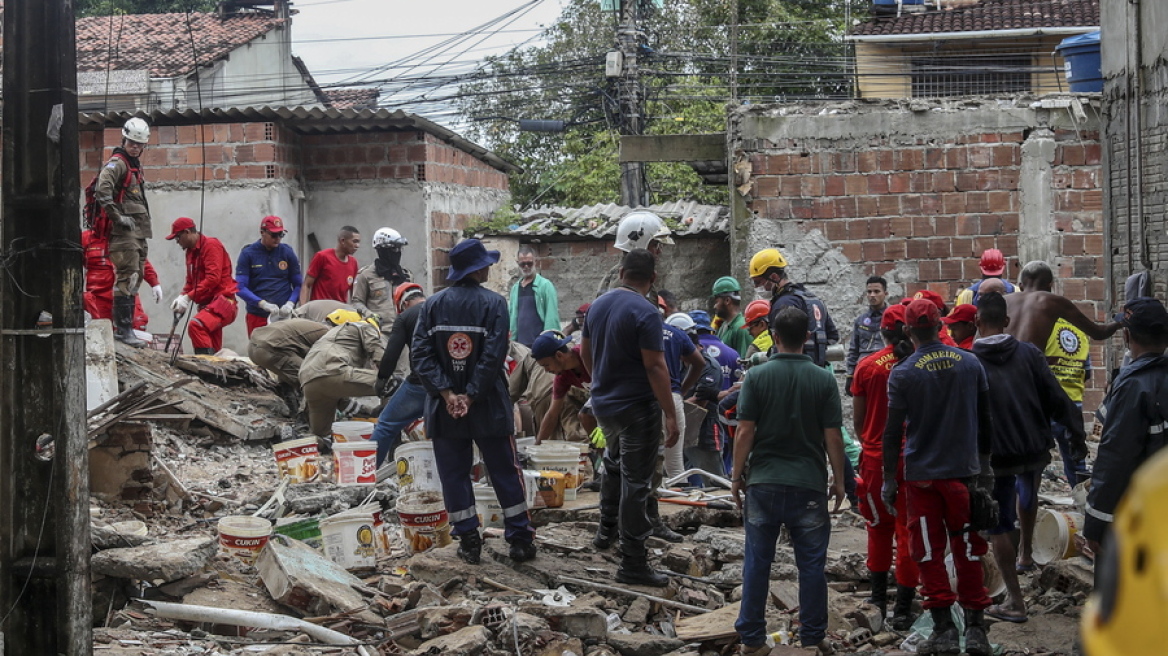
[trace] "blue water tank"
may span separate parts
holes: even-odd
[[[1102,92],[1104,79],[1101,71],[1100,30],[1064,39],[1056,49],[1065,61],[1065,73],[1071,92]]]

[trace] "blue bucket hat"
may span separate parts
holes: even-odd
[[[688,313],[694,324],[694,329],[699,330],[703,330],[713,332],[710,316],[705,310],[695,310]]]
[[[450,269],[447,276],[447,280],[458,281],[470,273],[492,265],[498,262],[500,258],[500,252],[496,250],[487,250],[480,240],[471,238],[462,241],[449,251]]]
[[[564,346],[572,341],[571,337],[563,335],[560,331],[554,330],[547,330],[540,333],[532,343],[531,352],[531,357],[537,361],[549,357],[551,357]]]

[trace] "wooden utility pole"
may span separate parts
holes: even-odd
[[[618,99],[620,111],[620,135],[625,136],[635,136],[644,134],[644,93],[639,79],[638,56],[640,0],[621,0],[620,11],[620,25],[618,29],[617,39],[623,62],[622,74],[618,82]],[[621,205],[634,207],[647,205],[646,181],[643,162],[621,162]]]
[[[3,251],[0,291],[0,524],[0,626],[6,655],[71,655],[92,654],[88,456],[85,426],[85,394],[82,255],[80,247],[78,119],[76,91],[75,24],[72,0],[5,0],[3,23],[3,199],[0,234]],[[46,461],[37,446],[52,442],[53,458]],[[52,315],[51,327],[36,328],[42,311]]]

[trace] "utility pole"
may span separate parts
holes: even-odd
[[[5,654],[78,656],[92,653],[88,454],[85,424],[85,364],[80,243],[78,117],[76,90],[75,23],[72,0],[6,0],[3,24],[3,180],[0,243],[4,249],[0,290],[0,537],[0,622]],[[52,315],[51,327],[36,327],[42,311]],[[37,449],[52,442],[52,460],[42,459],[49,451]]]
[[[617,36],[618,46],[623,62],[622,73],[618,82],[618,97],[620,112],[620,133],[623,137],[644,135],[644,96],[639,77],[638,57],[640,0],[620,0],[620,23]],[[644,162],[621,162],[621,205],[634,207],[647,205],[647,198]]]

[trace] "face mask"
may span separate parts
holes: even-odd
[[[770,291],[768,287],[764,283],[764,285],[755,287],[755,291],[756,295],[761,296],[768,295]]]

